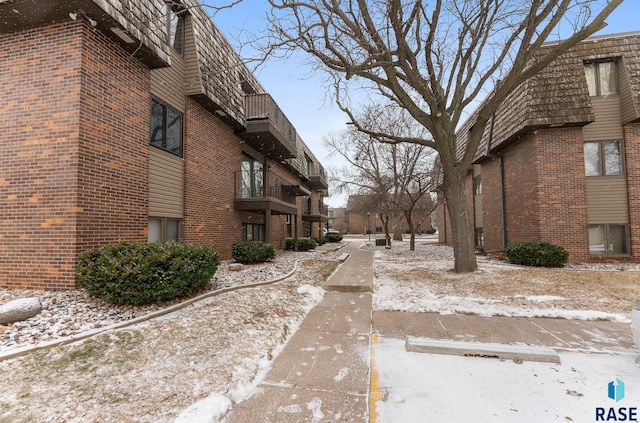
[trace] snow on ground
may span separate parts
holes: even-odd
[[[640,365],[635,363],[636,352],[603,352],[590,354],[573,351],[564,351],[559,353],[562,364],[504,361],[491,358],[455,356],[407,352],[402,339],[382,338],[373,349],[373,359],[379,372],[379,384],[383,393],[383,401],[376,401],[377,423],[403,422],[408,423],[437,422],[457,423],[478,422],[504,423],[577,422],[596,422],[597,408],[603,408],[607,416],[611,407],[637,408],[640,414]],[[617,402],[608,397],[608,383],[620,378],[625,384],[625,398]]]
[[[640,298],[639,272],[601,270],[589,272],[573,269],[548,269],[526,268],[492,260],[479,259],[479,271],[472,275],[451,273],[453,261],[452,250],[448,247],[430,244],[418,244],[415,251],[409,251],[407,243],[396,243],[392,250],[375,249],[375,282],[374,309],[421,312],[437,312],[443,314],[474,314],[484,316],[547,317],[588,320],[607,320],[626,323],[630,322],[630,312],[636,299]]]
[[[635,407],[636,420],[640,415],[640,364],[636,363],[637,350],[598,351],[592,350],[559,350],[560,364],[407,352],[404,339],[381,338],[372,347],[372,366],[376,369],[382,399],[374,402],[372,410],[378,423],[467,422],[528,423],[551,422],[585,422],[606,421],[595,413],[611,418],[611,407],[615,408],[615,421],[625,420],[618,410],[623,406],[628,419],[629,409]],[[529,269],[494,261],[480,260],[478,273],[461,277],[450,272],[453,263],[451,248],[434,245],[419,245],[416,252],[410,252],[405,244],[395,245],[393,250],[376,249],[375,257],[374,309],[415,312],[466,313],[490,316],[555,317],[573,319],[628,322],[633,302],[640,297],[640,275],[636,273],[599,265],[589,272],[589,265],[573,266],[568,270]],[[608,397],[608,384],[619,379],[625,383],[625,398],[617,402]],[[417,260],[421,256],[429,259],[425,262]]]
[[[0,362],[0,423],[9,422],[216,422],[266,376],[273,360],[310,309],[322,297],[321,285],[336,265],[333,257],[308,256],[311,260],[291,278],[275,285],[236,291],[198,303],[164,317],[118,331],[110,331],[83,342],[32,353],[22,358]],[[376,403],[380,422],[499,422],[594,421],[595,407],[640,407],[640,367],[633,362],[636,351],[561,352],[562,365],[525,362],[521,364],[493,359],[406,353],[403,340],[381,338],[373,353],[386,401]],[[625,321],[633,301],[640,296],[637,273],[626,271],[590,272],[526,269],[493,261],[481,261],[481,272],[462,276],[450,273],[453,263],[450,247],[420,244],[417,252],[410,252],[404,243],[395,243],[392,250],[375,249],[375,282],[374,303],[375,309],[519,316],[535,315]],[[607,398],[607,383],[618,378],[626,383],[626,397],[618,403]],[[225,273],[233,279],[247,278],[239,274]]]

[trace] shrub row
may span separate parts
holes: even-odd
[[[273,260],[276,255],[275,246],[272,244],[259,241],[244,241],[232,245],[232,257],[237,262],[246,264],[267,262]]]
[[[219,255],[213,247],[174,243],[122,243],[84,252],[79,258],[76,270],[78,282],[87,292],[110,303],[139,305],[182,297],[206,286],[216,271],[220,263]]]
[[[343,240],[343,235],[339,233],[329,232],[324,236],[325,242],[331,243],[335,242],[339,242]]]
[[[506,255],[509,261],[515,264],[540,267],[561,267],[567,262],[569,254],[564,248],[550,243],[526,242],[522,242],[506,248]]]
[[[316,248],[317,244],[313,239],[307,238],[298,238],[297,243],[298,241],[298,246],[297,251],[308,251]],[[285,244],[285,250],[289,250],[291,251],[296,250],[295,245],[295,239],[286,239]]]

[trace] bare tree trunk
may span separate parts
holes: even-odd
[[[455,257],[454,271],[460,273],[469,272],[473,272],[477,270],[477,264],[475,254],[475,243],[473,233],[473,226],[466,198],[465,187],[465,178],[456,173],[450,172],[449,177],[445,177],[444,184],[444,192],[451,225],[454,245]]]
[[[389,230],[389,216],[381,213],[380,215],[381,223],[382,221],[384,231],[388,246],[391,247],[391,243],[392,241]]]
[[[392,215],[393,222],[394,226],[393,231],[393,239],[396,241],[403,241],[403,237],[402,224],[403,216],[397,214],[399,213],[395,212]]]
[[[416,229],[413,223],[412,216],[411,218],[412,210],[409,210],[409,212],[405,214],[405,217],[408,225],[410,229],[410,251],[415,251],[415,243]]]

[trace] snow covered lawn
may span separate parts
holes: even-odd
[[[640,298],[640,271],[590,270],[588,265],[577,269],[548,269],[519,267],[496,261],[479,258],[479,271],[471,275],[452,273],[453,257],[451,248],[432,244],[418,244],[415,252],[409,251],[407,243],[396,243],[391,250],[375,248],[375,282],[374,309],[422,312],[435,312],[443,314],[473,314],[489,316],[554,317],[574,319],[630,322],[630,314],[636,300]]]

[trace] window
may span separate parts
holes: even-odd
[[[623,224],[603,224],[601,225],[590,225],[588,234],[589,240],[589,251],[591,255],[625,255],[629,253],[628,238],[628,226]]]
[[[478,227],[476,228],[475,229],[475,238],[476,246],[480,248],[484,248],[484,236],[483,229],[482,227]]]
[[[613,94],[617,94],[618,90],[617,73],[616,61],[604,61],[602,62],[586,62],[584,66],[589,92],[590,96],[604,96]]]
[[[256,224],[242,223],[242,237],[243,241],[248,241],[252,240],[257,241],[265,241],[265,225],[261,224]]]
[[[478,175],[473,178],[474,194],[475,195],[481,195],[482,193],[482,180],[481,175]]]
[[[623,170],[621,148],[620,141],[599,141],[595,142],[584,142],[584,150],[585,172],[586,176],[602,176],[623,175]]]
[[[165,3],[163,7],[163,14],[165,17],[165,21],[167,36],[167,42],[175,51],[181,55],[184,55],[185,35],[185,10],[180,5],[176,4]]]
[[[148,222],[148,242],[180,242],[181,238],[181,229],[182,223],[181,219],[152,217]]]
[[[260,197],[264,197],[264,175],[263,173],[264,169],[262,163],[243,153],[241,168],[241,193],[243,198]]]
[[[155,99],[152,99],[151,111],[150,138],[151,145],[161,148],[182,157],[183,147],[183,133],[182,126],[183,117],[181,113]]]

